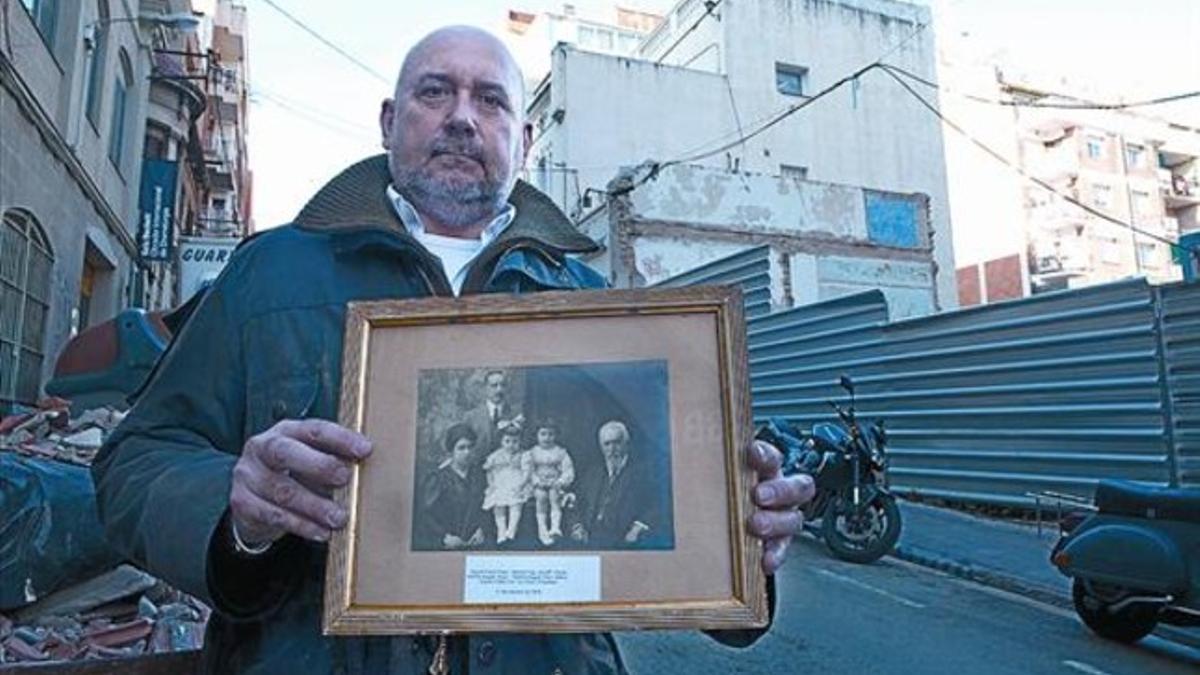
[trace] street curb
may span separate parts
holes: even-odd
[[[955,577],[971,581],[1026,597],[1039,602],[1074,612],[1073,601],[1066,595],[1011,575],[956,560],[915,547],[897,545],[891,554],[895,558],[917,565],[941,571]],[[1200,632],[1188,630],[1173,626],[1160,626],[1152,634],[1165,640],[1200,650]]]
[[[1037,584],[1033,584],[1018,577],[939,555],[917,547],[908,547],[897,545],[892,554],[896,558],[921,566],[938,570],[957,577],[1033,599],[1046,604],[1074,611],[1071,599],[1064,594]]]

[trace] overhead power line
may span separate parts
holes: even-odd
[[[1178,242],[1148,231],[1109,215],[1081,201],[1068,193],[1063,192],[1051,184],[1028,173],[1021,167],[975,137],[958,124],[948,118],[935,106],[922,96],[890,66],[882,64],[881,69],[904,88],[907,92],[946,126],[965,138],[985,153],[1014,171],[1025,179],[1086,212],[1104,221],[1127,229],[1147,238],[1172,246],[1184,247]]]
[[[650,160],[639,166],[647,172],[642,177],[610,193],[610,196],[618,196],[632,192],[657,176],[661,170],[671,166],[699,161],[727,151],[765,132],[796,113],[811,105],[845,85],[856,80],[864,74],[883,65],[885,59],[909,43],[924,31],[928,24],[920,23],[909,35],[888,49],[872,62],[841,78],[805,100],[788,106],[755,126],[748,134],[739,132],[734,140],[722,144],[713,149],[689,153],[677,158],[662,162]],[[730,134],[726,134],[721,138],[727,138]],[[689,31],[695,29],[696,23]]]
[[[366,128],[338,121],[330,117],[324,112],[311,108],[305,107],[259,90],[254,90],[251,94],[255,97],[274,105],[296,117],[327,130],[360,142],[375,140]]]
[[[655,64],[661,64],[664,59],[685,39],[693,32],[694,32],[705,19],[712,16],[717,7],[721,4],[722,0],[706,0],[705,5],[705,11],[682,35],[655,60]]]
[[[281,7],[273,0],[261,0],[299,28],[372,77],[390,86],[393,81],[359,59],[346,50],[322,35],[302,21]]]
[[[1117,110],[1158,105],[1200,97],[1200,91],[1190,91],[1146,100],[1116,103],[1102,103],[1080,99],[1070,95],[1053,92],[1045,92],[1045,96],[1052,96],[1070,100],[1066,102],[1056,102],[1009,100],[993,99],[948,88],[894,65],[886,64],[890,70],[911,80],[931,88],[982,103],[1013,107],[1098,110]]]

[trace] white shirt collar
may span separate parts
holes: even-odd
[[[408,232],[419,239],[426,234],[425,226],[419,214],[410,202],[393,187],[390,183],[386,189],[387,195],[395,210]],[[511,204],[506,204],[506,208],[499,213],[482,231],[480,241],[482,246],[486,246],[512,223],[516,215],[516,208]]]

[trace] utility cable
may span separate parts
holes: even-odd
[[[665,51],[655,60],[654,64],[661,64],[664,59],[687,37],[698,28],[703,21],[710,16],[713,16],[713,12],[717,9],[723,0],[705,0],[705,12]]]
[[[344,123],[339,123],[320,118],[320,113],[313,110],[306,110],[285,100],[258,90],[253,92],[253,95],[260,98],[303,120],[332,132],[360,142],[366,142],[370,137],[365,127],[351,127]]]
[[[277,4],[274,0],[261,0],[267,5],[276,11],[296,26],[317,40],[372,77],[390,86],[393,84],[392,80],[359,59],[329,39],[325,37]]]
[[[988,104],[1013,107],[1096,110],[1117,110],[1158,105],[1199,97],[1200,91],[1191,91],[1145,100],[1120,103],[1100,103],[1077,98],[1070,95],[1053,92],[1045,92],[1045,96],[1051,96],[1070,100],[1071,102],[1058,103],[1038,101],[999,100],[947,88],[904,69],[890,64],[883,64],[890,70],[911,80],[931,88],[979,102]]]
[[[1111,216],[1081,201],[1068,193],[1063,192],[1051,184],[1028,173],[1021,167],[973,136],[963,128],[948,118],[935,106],[918,93],[899,75],[893,72],[891,67],[884,65],[882,69],[946,126],[950,128],[987,154],[1016,172],[1022,177],[1065,201],[1102,220],[1129,230],[1150,239],[1172,246],[1184,248],[1180,243],[1142,229],[1131,223],[1126,222]],[[1190,248],[1191,252],[1196,252],[1196,248]]]
[[[738,130],[736,139],[709,150],[690,152],[681,157],[664,162],[646,161],[639,167],[648,169],[646,175],[629,185],[620,187],[614,196],[631,192],[655,177],[662,169],[670,166],[698,161],[729,150],[766,131],[792,115],[864,74],[883,65],[884,60],[902,48],[918,36],[928,27],[928,23],[919,23],[911,33],[891,47],[870,63],[842,78],[805,100],[788,106],[760,122],[755,124],[753,130],[747,134]],[[728,138],[731,134],[726,134],[719,139]],[[698,147],[702,148],[712,141]]]

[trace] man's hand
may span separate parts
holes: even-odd
[[[814,497],[815,489],[811,477],[804,475],[783,477],[781,472],[782,454],[771,444],[761,441],[753,441],[748,450],[749,465],[757,472],[760,480],[754,491],[754,501],[760,508],[753,513],[749,521],[749,532],[764,541],[763,569],[768,574],[774,574],[784,562],[787,549],[793,537],[802,531],[804,515],[797,510]]]
[[[368,456],[372,450],[370,442],[362,435],[329,421],[312,419],[281,421],[268,430],[247,440],[240,457],[233,470],[229,504],[233,524],[240,538],[251,546],[272,542],[289,533],[315,541],[327,541],[333,530],[342,528],[347,522],[347,513],[329,498],[331,491],[349,482],[351,464]]]
[[[443,540],[443,544],[445,548],[452,549],[456,549],[464,547],[464,540],[456,535],[450,534],[445,534]]]
[[[571,538],[578,542],[586,542],[588,538],[588,533],[582,524],[576,523],[571,529]]]

